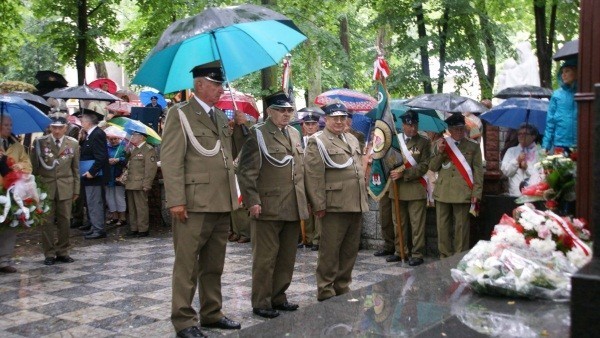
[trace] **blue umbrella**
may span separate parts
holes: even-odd
[[[390,101],[390,106],[392,113],[395,117],[395,125],[398,130],[402,130],[402,123],[400,116],[404,115],[409,109],[417,112],[419,116],[419,130],[423,131],[442,132],[447,128],[447,125],[436,111],[432,109],[425,109],[410,107],[403,104],[409,100],[401,100],[395,99]]]
[[[163,109],[167,107],[167,103],[163,95],[159,93],[149,90],[147,91],[141,91],[139,95],[140,101],[144,106],[150,103],[151,103],[151,99],[152,95],[157,97],[157,102]]]
[[[287,53],[306,38],[289,18],[264,7],[248,4],[244,5],[219,8],[210,8],[195,16],[174,22],[163,33],[158,43],[144,61],[132,81],[133,83],[150,86],[164,93],[168,93],[193,87],[193,81],[190,71],[196,66],[220,60],[227,80],[232,81],[255,71],[278,64]]]
[[[46,116],[43,112],[23,99],[15,96],[0,95],[0,115],[9,115],[12,120],[12,132],[15,134],[24,134],[36,132],[41,132],[45,130],[51,122],[50,118]]]
[[[370,135],[373,124],[374,123],[372,119],[363,114],[358,114],[356,113],[352,115],[352,123],[351,127],[355,130],[361,132],[365,137],[365,142],[368,142],[370,138]]]
[[[546,125],[546,118],[549,101],[532,98],[509,98],[489,111],[480,115],[480,118],[488,122],[492,125],[517,129],[521,126],[520,125],[526,122],[536,127],[540,133],[544,133]]]

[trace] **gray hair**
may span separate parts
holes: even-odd
[[[537,138],[539,134],[539,132],[537,128],[533,125],[528,123],[523,123],[519,126],[519,130],[524,129],[526,130],[528,134],[533,136]]]
[[[89,122],[93,124],[94,125],[98,125],[99,121],[98,117],[96,115],[90,114],[83,114],[82,117],[82,119],[84,119]]]

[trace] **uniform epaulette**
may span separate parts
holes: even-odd
[[[478,142],[472,139],[465,137],[465,139],[475,144],[480,144]]]
[[[322,130],[316,132],[312,135],[311,134],[311,138],[312,136],[317,137],[320,136],[323,132]]]
[[[42,140],[49,139],[47,138],[51,137],[51,134],[45,134],[47,135],[43,135],[37,138],[37,139]]]
[[[66,135],[65,134],[65,138],[72,141],[77,142],[78,142],[77,139],[76,139],[73,137]]]
[[[251,126],[250,129],[256,129],[264,125],[266,123],[264,122],[257,122],[257,123]]]

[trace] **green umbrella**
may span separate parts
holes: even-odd
[[[161,137],[153,129],[139,121],[128,118],[127,117],[119,116],[120,117],[115,117],[107,121],[108,125],[112,125],[124,130],[129,134],[133,132],[139,132],[143,133],[147,135],[146,142],[152,145],[156,146],[161,143]]]
[[[402,123],[400,116],[404,115],[409,109],[415,111],[419,114],[419,130],[424,131],[443,132],[447,128],[447,124],[443,120],[443,119],[437,111],[432,109],[425,109],[410,107],[403,104],[408,100],[400,100],[396,99],[391,101],[390,106],[392,113],[395,117],[395,125],[398,130],[402,130]]]

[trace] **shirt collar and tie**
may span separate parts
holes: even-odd
[[[9,144],[8,140],[6,139],[2,139],[2,146],[5,151],[8,150]]]

